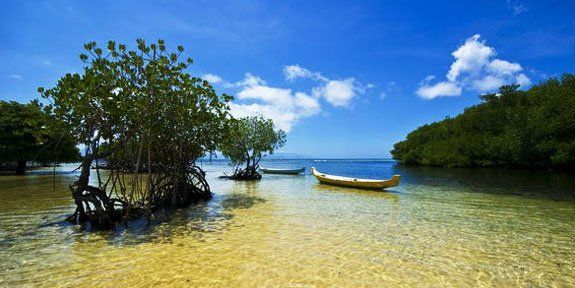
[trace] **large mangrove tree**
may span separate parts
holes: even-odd
[[[179,45],[175,51],[169,51],[162,40],[149,44],[138,38],[136,50],[129,50],[126,45],[110,41],[104,49],[93,42],[85,44],[85,52],[79,56],[85,65],[81,73],[67,74],[58,81],[56,86],[50,89],[39,88],[40,93],[51,103],[51,112],[67,124],[72,133],[85,148],[79,179],[70,187],[77,208],[69,220],[76,223],[87,223],[96,228],[110,228],[120,221],[151,214],[157,209],[167,207],[183,207],[200,200],[209,199],[212,195],[204,173],[195,163],[198,158],[214,151],[222,141],[227,129],[229,118],[227,102],[233,97],[226,95],[218,95],[209,83],[197,77],[193,77],[185,71],[193,61],[189,58],[182,60],[184,48]],[[98,169],[90,180],[93,163],[97,168],[99,159],[108,159],[122,165],[111,165],[104,175]]]

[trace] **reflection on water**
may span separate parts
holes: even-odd
[[[497,169],[481,168],[477,169],[461,168],[454,169],[426,167],[406,167],[398,166],[396,169],[397,173],[406,175],[407,181],[432,186],[450,186],[475,192],[526,196],[552,199],[557,200],[575,200],[575,182],[574,173],[507,169]]]
[[[337,186],[333,186],[321,183],[317,182],[319,183],[312,184],[312,190],[315,191],[325,193],[341,193],[346,195],[344,196],[381,198],[390,200],[397,204],[399,199],[398,192],[389,189],[384,192],[368,189],[362,189],[343,187]]]
[[[85,286],[108,287],[173,285],[177,286],[248,287],[275,286],[290,287],[473,286],[573,287],[575,283],[575,224],[574,179],[567,174],[491,169],[446,169],[397,166],[391,161],[326,160],[322,161],[283,160],[266,163],[265,167],[314,166],[327,173],[366,178],[388,178],[394,174],[402,174],[402,184],[391,192],[368,191],[322,185],[311,176],[265,175],[260,182],[236,182],[217,178],[227,166],[223,163],[203,164],[215,195],[213,200],[177,211],[156,213],[152,219],[143,219],[112,231],[88,233],[59,221],[74,210],[68,188],[76,175],[69,167],[61,167],[57,175],[39,171],[29,176],[0,176],[0,286]]]

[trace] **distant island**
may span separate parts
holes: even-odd
[[[401,164],[449,167],[509,167],[575,169],[575,74],[565,74],[559,79],[551,78],[525,91],[518,90],[518,86],[502,86],[498,93],[479,96],[484,102],[468,108],[456,117],[422,126],[408,134],[406,140],[396,143],[390,154]]]

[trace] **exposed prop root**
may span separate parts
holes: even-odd
[[[249,168],[240,169],[236,169],[236,170],[233,175],[228,177],[229,179],[238,180],[259,180],[263,177],[262,176],[257,170],[255,167],[247,167]]]
[[[98,230],[113,228],[117,223],[131,219],[143,217],[158,209],[167,207],[182,208],[199,201],[212,199],[210,188],[205,178],[205,172],[197,166],[193,166],[183,173],[160,175],[148,175],[152,184],[147,192],[149,196],[148,200],[129,203],[117,198],[111,198],[102,189],[85,184],[87,182],[79,180],[70,187],[76,204],[76,211],[65,220],[75,224],[89,224],[91,228]]]
[[[69,216],[67,220],[73,223],[81,224],[88,223],[96,229],[105,229],[113,227],[119,220],[121,220],[127,207],[122,200],[108,197],[104,191],[96,187],[88,185],[82,189],[77,189],[80,187],[71,187],[76,191],[82,191],[75,196],[74,199],[77,205],[76,209],[73,215]]]
[[[194,166],[184,173],[170,175],[166,175],[160,178],[157,185],[153,188],[152,198],[150,200],[152,207],[171,207],[180,208],[188,206],[193,203],[203,200],[208,200],[212,198],[212,194],[209,186],[205,178],[205,173],[201,168]]]

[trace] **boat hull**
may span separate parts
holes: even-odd
[[[391,179],[385,180],[362,179],[330,175],[319,172],[312,166],[311,171],[313,176],[321,183],[331,185],[364,189],[375,189],[380,190],[393,187],[398,186],[400,182],[400,175],[394,175]]]
[[[295,169],[280,169],[264,168],[260,168],[260,169],[263,173],[270,174],[281,174],[296,175],[305,172],[305,167],[301,167],[303,168]]]

